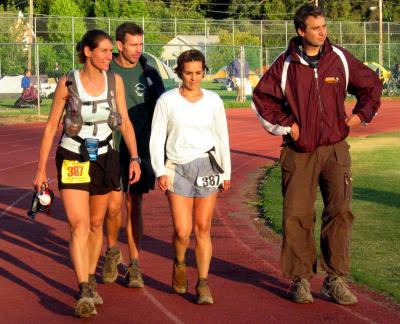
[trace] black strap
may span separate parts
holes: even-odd
[[[85,140],[78,136],[75,136],[70,138],[80,143],[81,144],[79,148],[80,148],[80,152],[82,156],[83,160],[83,162],[85,162],[89,160],[89,155],[85,144]],[[101,147],[108,146],[112,138],[112,132],[107,138],[101,141],[99,141],[99,148]]]
[[[218,163],[215,158],[215,157],[212,152],[215,152],[215,147],[212,147],[211,149],[206,152],[207,153],[208,153],[211,165],[214,172],[223,173],[224,173],[224,171],[220,165]]]

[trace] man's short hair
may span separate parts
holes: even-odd
[[[124,43],[125,41],[126,34],[129,34],[133,36],[139,35],[143,35],[144,33],[143,29],[138,25],[132,22],[125,22],[118,26],[116,30],[116,40],[121,42]]]
[[[309,16],[318,17],[322,16],[325,17],[325,14],[322,8],[311,4],[305,4],[300,7],[297,10],[294,17],[294,22],[296,33],[298,29],[305,30],[306,26],[305,22],[306,20]]]

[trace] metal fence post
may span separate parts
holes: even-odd
[[[207,62],[207,22],[208,21],[204,20],[204,54],[206,62]]]
[[[366,22],[364,22],[364,62],[367,62],[367,41],[366,26]]]
[[[71,28],[72,32],[72,65],[74,70],[75,68],[75,62],[74,47],[75,47],[74,44],[75,43],[74,36],[74,17],[71,17],[72,29]]]
[[[245,70],[244,72],[245,64],[245,60],[244,45],[240,46],[240,86],[239,84],[240,89],[239,91],[237,100],[240,102],[244,102],[245,100]]]
[[[143,51],[145,51],[145,32],[144,34],[145,28],[145,19],[143,15],[142,17],[142,24],[143,36],[142,34],[143,40]]]
[[[41,106],[40,102],[41,96],[40,91],[41,87],[40,76],[40,70],[39,57],[39,47],[37,42],[35,42],[35,57],[36,67],[37,85],[37,92],[38,96],[37,109],[39,117],[41,114]]]
[[[174,21],[174,37],[178,36],[177,35],[177,19],[175,16]]]
[[[285,19],[285,44],[289,43],[288,42],[288,23]]]
[[[110,16],[108,19],[108,34],[111,35],[111,25]]]
[[[388,60],[389,64],[388,66],[390,70],[391,67],[391,47],[390,30],[390,24],[391,23],[387,22],[387,29],[388,39],[387,37],[388,41]]]

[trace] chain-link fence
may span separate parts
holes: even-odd
[[[226,20],[222,21],[204,20],[183,20],[175,19],[169,20],[140,18],[133,20],[144,28],[145,51],[154,57],[153,62],[159,69],[166,69],[164,80],[168,88],[176,85],[171,75],[171,68],[176,64],[176,60],[181,52],[190,48],[197,48],[205,54],[209,70],[204,87],[227,89],[228,69],[231,62],[240,57],[243,47],[242,65],[248,64],[250,82],[252,86],[278,55],[285,50],[287,43],[295,34],[292,22],[284,21],[264,21]],[[116,27],[128,19],[67,17],[34,17],[31,27],[23,17],[1,17],[0,30],[0,106],[10,107],[21,92],[21,80],[24,69],[28,67],[32,70],[32,83],[40,89],[40,96],[47,97],[53,92],[59,76],[74,68],[78,68],[75,52],[76,44],[87,30],[101,28],[113,35]],[[378,62],[379,52],[379,24],[374,22],[329,22],[328,30],[331,41],[346,48],[364,62]],[[395,64],[400,63],[400,23],[383,23],[383,64],[390,70]]]

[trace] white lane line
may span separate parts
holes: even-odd
[[[39,161],[37,160],[34,160],[26,162],[16,165],[15,165],[1,169],[0,168],[0,172],[6,171],[17,168],[27,165],[34,163],[36,163]]]
[[[40,147],[38,146],[32,146],[32,147],[16,150],[12,151],[8,151],[6,152],[0,153],[0,156],[10,154],[26,151],[34,149],[36,150]]]
[[[11,169],[18,168],[22,166],[28,165],[33,163],[37,163],[39,161],[37,160],[30,160],[32,161],[28,161],[17,165],[10,166],[2,169],[0,169],[0,172],[6,171]],[[48,160],[54,159],[55,156],[49,156]]]
[[[144,287],[143,291],[147,298],[160,310],[173,322],[179,324],[184,324],[184,322],[183,322],[179,319],[170,311],[159,301],[158,301],[156,297],[152,294],[145,288]]]
[[[6,215],[11,208],[19,202],[23,200],[28,196],[32,196],[32,192],[27,192],[16,200],[13,201],[11,205],[10,205],[0,213],[0,219],[5,215]]]
[[[19,202],[24,199],[28,196],[33,194],[33,188],[32,191],[30,191],[26,193],[17,199],[13,201],[10,205],[0,213],[0,219],[5,215],[6,215],[11,208]],[[49,183],[51,183],[55,181],[55,178],[49,180]],[[30,189],[28,188],[14,188],[17,189]],[[0,189],[4,189],[6,188],[2,188]],[[8,190],[10,190],[9,188]]]
[[[174,323],[179,324],[184,324],[184,322],[179,319],[170,311],[152,294],[145,288],[144,288],[143,292],[148,299],[166,316]],[[28,196],[32,195],[32,192],[28,192],[23,195],[17,199],[13,201],[14,202],[10,205],[0,213],[0,219],[5,215],[6,215],[11,208],[19,202],[23,200]],[[54,179],[49,181],[50,182],[54,181]]]

